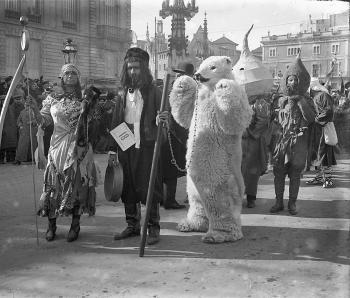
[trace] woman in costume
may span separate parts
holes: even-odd
[[[72,215],[72,223],[67,238],[67,242],[77,240],[80,229],[80,217],[82,213],[87,213],[92,216],[95,212],[95,188],[97,181],[92,149],[87,136],[88,125],[91,121],[92,104],[86,100],[94,97],[93,91],[89,90],[88,97],[83,99],[79,80],[80,72],[74,64],[64,64],[60,72],[62,94],[53,93],[47,96],[40,111],[34,103],[33,106],[38,123],[45,127],[53,123],[54,129],[51,139],[48,155],[48,163],[45,171],[43,192],[40,199],[40,204],[38,215],[48,217],[48,228],[46,234],[46,240],[51,241],[55,239],[56,233],[56,216],[61,215]]]

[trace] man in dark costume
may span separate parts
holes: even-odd
[[[114,110],[111,131],[124,121],[134,134],[136,143],[124,151],[119,148],[116,141],[112,140],[110,149],[112,150],[109,155],[109,164],[115,163],[117,158],[117,153],[123,168],[124,176],[124,183],[121,198],[124,204],[127,226],[121,233],[115,234],[114,239],[119,240],[130,237],[140,235],[141,203],[145,204],[146,200],[152,162],[153,152],[157,134],[157,125],[167,122],[168,112],[158,113],[161,102],[161,91],[152,83],[153,79],[149,69],[149,56],[147,52],[139,48],[130,48],[127,52],[125,58],[121,78],[121,84],[123,87],[123,95],[117,103]],[[152,204],[148,224],[148,234],[147,243],[151,245],[159,242],[160,228],[159,204],[162,199],[162,180],[159,173],[156,178]]]
[[[242,172],[244,180],[247,199],[247,208],[254,208],[255,204],[258,187],[258,183],[261,175],[262,175],[267,171],[268,159],[268,144],[270,143],[271,135],[271,130],[270,121],[271,117],[270,104],[267,98],[267,94],[263,94],[259,95],[253,96],[250,99],[250,104],[252,108],[253,112],[251,123],[242,136]]]
[[[301,174],[305,166],[306,162],[308,147],[308,138],[309,134],[308,127],[314,121],[316,114],[312,100],[305,96],[310,84],[310,76],[298,55],[296,60],[286,71],[281,81],[281,88],[284,96],[279,99],[279,122],[282,127],[282,133],[276,144],[273,157],[274,169],[274,182],[276,198],[276,202],[269,212],[276,213],[284,209],[283,200],[285,185],[285,178],[287,174],[290,180],[289,187],[289,193],[288,210],[291,215],[297,215],[296,202],[299,190]]]
[[[170,116],[169,125],[168,140],[162,145],[162,157],[164,192],[164,198],[163,205],[165,209],[184,209],[186,206],[177,202],[175,197],[176,197],[177,180],[178,178],[186,175],[185,164],[186,166],[186,145],[188,137],[188,130],[182,127]],[[185,75],[192,77],[194,73],[194,67],[192,63],[186,62],[180,62],[173,70],[177,75],[177,77]]]

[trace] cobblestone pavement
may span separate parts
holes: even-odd
[[[243,208],[242,219],[244,238],[238,242],[215,245],[202,244],[200,233],[181,233],[176,231],[176,225],[186,214],[186,210],[161,210],[161,241],[155,246],[147,247],[143,258],[138,257],[139,237],[120,241],[113,241],[113,233],[125,227],[122,203],[110,203],[104,199],[102,186],[97,187],[97,211],[94,217],[83,216],[81,222],[81,233],[77,242],[67,243],[65,237],[70,225],[70,218],[62,218],[58,220],[57,240],[49,243],[42,238],[46,230],[46,219],[34,217],[33,172],[37,202],[41,192],[43,172],[35,169],[30,165],[15,166],[10,164],[0,165],[0,297],[259,297],[350,297],[349,283],[350,269],[349,242],[350,204],[349,192],[350,172],[350,158],[339,157],[334,173],[337,188],[325,189],[318,186],[306,186],[305,182],[313,173],[304,173],[297,205],[299,212],[297,216],[291,216],[285,211],[277,215],[270,215],[269,210],[274,201],[273,178],[271,173],[264,175],[259,186],[257,207],[253,209]],[[176,198],[182,203],[185,199],[185,179],[181,177]],[[96,155],[96,160],[104,172],[107,157],[103,155]],[[39,246],[36,242],[36,219],[39,227]]]

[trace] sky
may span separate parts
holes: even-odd
[[[249,36],[248,43],[251,50],[260,46],[261,37],[267,36],[269,30],[271,35],[275,35],[299,32],[301,22],[306,21],[310,13],[313,18],[326,18],[331,14],[342,12],[349,9],[349,3],[340,1],[321,1],[299,0],[196,0],[196,5],[199,9],[198,13],[189,21],[186,21],[186,34],[192,39],[199,26],[203,24],[205,11],[207,13],[208,31],[209,40],[213,41],[223,36],[225,36],[238,44],[240,50],[244,35],[253,23],[254,27]],[[154,28],[155,18],[162,19],[159,15],[162,5],[163,0],[131,0],[131,29],[135,32],[138,39],[146,39],[146,29],[148,23],[150,36],[154,36]],[[165,36],[171,35],[171,15],[163,20]],[[185,6],[191,0],[184,0]],[[170,0],[171,5],[174,0]]]

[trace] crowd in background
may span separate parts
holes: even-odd
[[[29,106],[26,102],[29,98],[36,101],[39,107],[48,94],[55,92],[59,92],[56,85],[41,78],[35,80],[29,79],[23,80],[16,88],[10,101],[3,130],[0,154],[0,163],[12,163],[18,166],[24,162],[31,162],[33,154],[37,146],[37,138],[38,124]],[[243,136],[244,140],[248,135],[261,134],[261,138],[255,138],[253,143],[259,140],[256,146],[246,141],[242,143],[249,147],[243,150],[243,157],[242,172],[248,166],[250,173],[244,173],[246,184],[246,190],[252,189],[251,193],[247,192],[247,205],[251,208],[255,206],[256,195],[259,176],[272,168],[272,158],[281,130],[278,120],[279,102],[282,95],[278,91],[253,104],[256,114],[256,118]],[[112,122],[113,112],[116,106],[116,102],[121,98],[123,91],[120,87],[116,94],[112,92],[98,89],[94,87],[98,95],[98,104],[94,112],[95,120],[89,132],[94,153],[106,153],[109,149],[110,130]],[[350,88],[343,88],[339,90],[325,88],[332,101],[334,112],[347,112],[350,108]],[[0,84],[0,110],[2,105],[13,77],[8,77]],[[53,127],[49,126],[44,128],[44,152],[47,156]],[[307,163],[304,170],[309,170],[313,165],[313,161],[316,149],[309,146]],[[186,207],[177,203],[175,199],[175,193],[176,185],[171,195],[173,199],[171,205],[174,209]],[[244,157],[256,148],[253,162]],[[261,165],[253,176],[250,164]],[[312,184],[321,182],[322,180],[319,175],[311,181]],[[158,88],[162,89],[160,82],[154,81]],[[261,129],[257,121],[263,123],[265,128]],[[309,100],[313,100],[313,94],[308,93]],[[261,160],[262,156],[266,156],[267,160]],[[330,177],[330,170],[328,169],[326,174]],[[169,154],[162,154],[170,159]],[[184,159],[185,151],[180,158]],[[265,144],[261,150],[261,143]],[[254,183],[254,187],[249,186]]]
[[[7,163],[11,163],[19,165],[24,162],[32,162],[32,152],[35,152],[37,145],[37,136],[38,126],[26,102],[28,99],[28,91],[31,100],[35,100],[40,108],[42,103],[48,94],[55,92],[59,92],[57,85],[48,81],[44,81],[42,77],[38,79],[25,79],[17,85],[12,95],[7,111],[2,135],[2,139],[0,151],[0,164]],[[91,133],[93,141],[93,149],[95,153],[105,153],[108,149],[108,140],[109,130],[111,123],[113,110],[117,99],[119,95],[112,92],[98,89],[99,98],[99,102],[95,111],[96,119],[100,119],[94,122]],[[12,80],[10,75],[0,82],[0,110],[1,112],[4,101]],[[44,128],[44,150],[46,156],[47,154],[53,129],[52,125]]]

